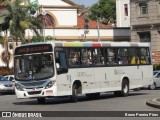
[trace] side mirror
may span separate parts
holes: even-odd
[[[56,63],[56,68],[59,69],[60,67],[59,63]]]
[[[14,78],[12,81],[13,82],[15,82]]]

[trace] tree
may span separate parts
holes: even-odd
[[[116,1],[114,0],[99,0],[99,2],[95,4],[92,6],[91,5],[89,18],[93,20],[95,20],[99,19],[100,22],[104,24],[109,24],[107,23],[112,22],[114,23],[116,19]]]
[[[78,9],[78,13],[81,17],[86,18],[88,17],[89,9],[89,7],[85,7],[84,5],[80,5]]]
[[[44,36],[33,36],[31,40],[30,39],[30,43],[41,42],[43,42],[44,40]],[[54,38],[50,36],[45,36],[45,41],[48,41],[55,39],[56,38]]]
[[[25,37],[25,31],[26,29],[30,29],[34,31],[38,37],[39,35],[40,37],[38,30],[36,29],[42,29],[43,27],[42,20],[39,19],[35,17],[30,14],[30,10],[33,5],[31,3],[27,2],[29,0],[15,0],[12,2],[7,2],[6,1],[5,6],[9,12],[6,15],[5,20],[6,18],[5,23],[2,24],[1,27],[2,30],[8,30],[9,28],[10,34],[10,35],[14,41],[18,42],[18,39],[24,43],[26,42]],[[23,3],[28,3],[26,4],[25,4],[22,6]]]
[[[0,35],[0,45],[1,43],[4,47],[5,43],[5,37],[4,37]]]
[[[31,7],[33,7],[33,5],[26,0],[16,0],[12,1],[4,0],[0,0],[0,3],[3,4],[8,11],[5,15],[5,22],[1,24],[0,25],[0,31],[5,31],[6,35],[4,39],[0,39],[4,41],[5,41],[5,54],[7,61],[7,67],[9,66],[8,55],[8,29],[10,33],[10,37],[17,43],[18,39],[19,40],[24,43],[28,43],[27,42],[25,39],[25,33],[26,29],[34,30],[33,31],[37,34],[35,35],[40,36],[38,30],[36,29],[42,29],[43,27],[42,20],[39,19],[35,17],[30,14]]]

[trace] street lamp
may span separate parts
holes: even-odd
[[[7,68],[9,68],[9,60],[8,47],[8,31],[6,29],[6,60]]]
[[[45,41],[45,18],[46,14],[45,9],[44,11],[42,7],[42,13],[41,13],[43,17],[43,31],[44,43]]]

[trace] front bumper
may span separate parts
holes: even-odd
[[[15,93],[17,98],[20,99],[27,98],[31,98],[46,97],[50,97],[57,96],[57,86],[54,86],[54,87],[47,89],[43,89],[37,90],[39,89],[35,90],[28,90],[20,91],[15,88]]]
[[[0,87],[0,93],[10,92],[14,92],[14,90],[15,92],[14,87]]]

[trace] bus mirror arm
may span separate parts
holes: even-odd
[[[137,64],[137,69],[139,69],[139,64]]]

